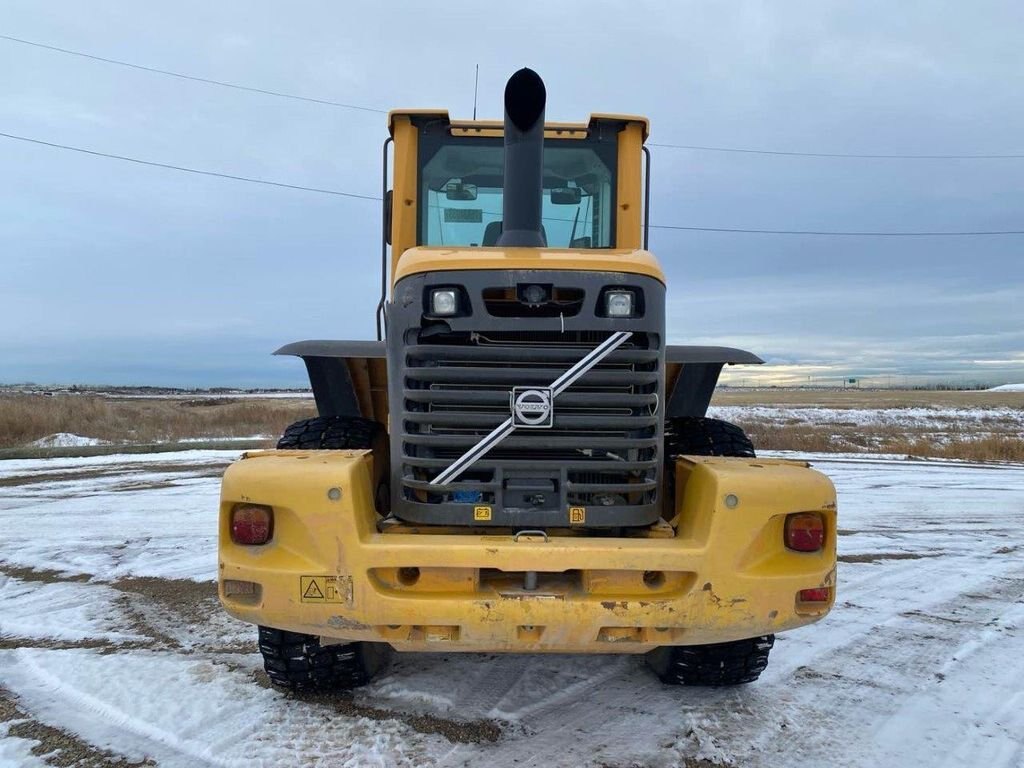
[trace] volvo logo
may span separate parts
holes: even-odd
[[[511,405],[513,425],[518,428],[551,428],[553,424],[552,388],[538,388],[514,387],[511,394]]]

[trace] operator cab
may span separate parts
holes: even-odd
[[[387,196],[386,233],[393,267],[406,249],[417,247],[475,248],[497,246],[503,228],[504,166],[503,124],[499,121],[451,121],[447,112],[427,110],[396,111],[389,114],[390,140],[394,145],[394,173],[390,191]],[[647,245],[646,206],[649,162],[643,143],[649,131],[646,118],[618,115],[592,115],[588,123],[548,123],[544,124],[542,230],[548,248],[569,249],[638,249]]]

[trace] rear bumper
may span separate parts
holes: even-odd
[[[824,616],[834,602],[836,509],[834,488],[828,478],[800,463],[765,460],[708,458],[680,459],[676,466],[677,488],[683,488],[673,528],[663,524],[631,538],[587,536],[571,530],[562,535],[513,537],[509,531],[468,532],[399,526],[379,532],[371,491],[372,456],[366,451],[281,451],[250,454],[229,468],[223,483],[220,516],[220,597],[228,613],[242,620],[341,641],[385,641],[399,650],[638,653],[660,646],[719,642],[777,632],[808,624]],[[230,542],[230,507],[242,501],[271,505],[275,513],[273,540],[263,547],[241,546]],[[819,512],[826,522],[826,546],[818,553],[794,553],[783,546],[784,518],[793,512]],[[829,602],[800,605],[796,595],[801,589],[831,586]],[[527,572],[536,572],[536,589],[524,589]]]

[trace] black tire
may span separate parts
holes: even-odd
[[[766,667],[770,651],[774,643],[774,634],[736,641],[698,646],[661,647],[649,652],[646,656],[647,663],[663,683],[674,685],[721,687],[755,682]]]
[[[774,642],[774,634],[759,637],[731,642],[697,646],[668,646],[655,649],[647,654],[647,663],[665,684],[700,686],[726,686],[754,682],[766,667],[770,650]],[[741,428],[731,423],[715,419],[698,417],[680,417],[666,421],[665,448],[666,463],[671,467],[679,455],[739,457],[756,458],[753,444]],[[669,484],[674,480],[674,472],[668,472]]]
[[[754,446],[749,438],[740,427],[725,421],[701,417],[679,417],[666,420],[665,445],[666,462],[672,463],[681,455],[756,457]]]
[[[296,422],[287,428],[277,444],[277,449],[371,449],[384,432],[382,425],[377,422],[357,417],[334,416],[310,418]]]
[[[390,647],[382,643],[357,642],[323,646],[316,636],[297,633],[259,626],[259,648],[264,660],[264,669],[273,684],[297,691],[318,691],[345,690],[365,685],[385,666],[390,656]]]
[[[386,664],[392,650],[386,643],[356,642],[323,646],[317,636],[259,626],[259,647],[264,659],[264,668],[272,683],[293,690],[345,690],[365,685]],[[320,450],[343,449],[370,449],[386,458],[384,462],[375,462],[375,483],[378,508],[387,501],[387,436],[382,424],[358,417],[333,416],[304,419],[287,428],[277,444],[278,449]]]

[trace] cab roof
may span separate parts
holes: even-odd
[[[447,110],[435,109],[399,109],[388,112],[388,126],[390,134],[394,136],[394,122],[396,117],[408,117],[416,123],[430,117],[448,124],[453,134],[460,135],[503,136],[503,120],[452,120]],[[649,137],[649,119],[641,116],[606,113],[592,113],[587,123],[545,122],[545,138],[584,138],[592,129],[595,123],[604,122],[641,124],[644,142]]]

